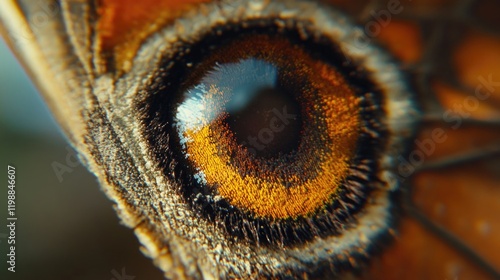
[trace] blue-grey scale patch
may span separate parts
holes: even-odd
[[[200,83],[188,89],[184,94],[184,101],[178,106],[175,117],[174,127],[176,128],[183,148],[191,140],[185,137],[185,132],[189,130],[194,131],[210,123],[222,114],[227,113],[232,113],[242,109],[250,103],[260,89],[277,86],[278,68],[274,65],[266,61],[254,58],[248,58],[235,63],[217,64],[203,77]],[[212,90],[217,90],[219,94],[209,94]]]
[[[260,89],[277,86],[278,68],[272,64],[266,61],[254,58],[248,58],[235,63],[217,64],[203,77],[200,83],[187,90],[184,94],[184,100],[178,107],[176,113],[174,127],[176,128],[186,159],[190,156],[186,151],[186,143],[193,140],[186,137],[185,132],[189,130],[196,131],[204,126],[209,124],[222,114],[227,113],[231,113],[243,109],[247,104],[251,102]],[[193,177],[200,183],[206,183],[205,175],[202,170],[196,168],[197,172]],[[210,91],[217,90],[218,94],[209,94]]]

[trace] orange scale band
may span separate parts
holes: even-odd
[[[320,152],[311,153],[300,159],[310,161],[316,169],[316,175],[309,179],[307,174],[287,174],[286,182],[274,172],[263,170],[249,157],[244,157],[245,153],[242,147],[238,145],[228,128],[224,125],[222,117],[195,129],[189,129],[184,132],[184,137],[189,140],[186,146],[189,161],[202,173],[206,184],[215,188],[217,193],[234,206],[251,213],[256,217],[281,219],[311,216],[332,201],[350,170],[350,163],[355,153],[360,127],[360,99],[346,83],[342,76],[330,66],[301,54],[299,61],[293,62],[299,65],[298,69],[306,75],[312,86],[316,89],[315,93],[321,102],[316,103],[314,108],[307,108],[307,112],[314,112],[316,118],[321,118],[326,127],[316,128],[324,130],[319,132],[329,145],[328,147],[311,147],[314,143],[307,143],[309,149],[320,149]],[[257,170],[257,173],[241,173],[241,165],[247,170]],[[309,99],[313,91],[304,93],[302,98]],[[218,89],[211,88],[210,94],[217,95]],[[237,158],[231,158],[235,153]],[[313,155],[320,154],[319,158]]]

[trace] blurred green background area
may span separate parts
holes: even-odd
[[[108,280],[137,279],[162,279],[162,273],[139,250],[139,244],[131,229],[121,226],[111,203],[101,191],[95,178],[80,164],[74,164],[75,154],[63,137],[42,99],[2,39],[0,37],[0,161],[2,184],[0,194],[0,279],[104,279]],[[9,164],[16,168],[16,262],[15,273],[7,272],[7,233],[7,168]],[[55,167],[61,168],[58,177]]]

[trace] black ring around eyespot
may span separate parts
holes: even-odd
[[[370,81],[370,72],[363,68],[362,64],[352,59],[348,60],[336,44],[325,36],[303,36],[306,29],[303,23],[299,31],[296,22],[290,20],[286,28],[278,24],[282,19],[267,18],[214,27],[210,33],[201,35],[195,44],[183,44],[177,51],[173,61],[166,57],[157,72],[153,73],[155,82],[144,89],[150,93],[148,100],[138,106],[143,115],[144,136],[148,139],[153,156],[164,171],[164,175],[181,186],[178,191],[200,216],[218,224],[230,237],[252,243],[286,246],[303,243],[314,238],[340,234],[345,227],[355,226],[356,214],[361,211],[371,192],[382,183],[378,177],[380,169],[379,161],[387,147],[387,139],[389,135],[384,124],[385,117],[384,94],[374,81]],[[339,70],[358,96],[363,97],[361,116],[364,129],[361,133],[358,141],[356,154],[350,168],[350,174],[340,188],[339,197],[313,217],[302,217],[294,219],[271,220],[254,217],[250,214],[230,205],[225,199],[215,200],[214,195],[207,187],[201,186],[192,176],[195,172],[181,152],[180,140],[173,126],[175,107],[181,100],[180,89],[186,86],[184,79],[191,71],[189,64],[196,65],[209,55],[212,50],[239,37],[253,34],[279,35],[300,46],[314,58],[328,63]]]

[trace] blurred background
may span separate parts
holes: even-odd
[[[132,231],[121,225],[113,209],[112,204],[101,191],[95,177],[79,164],[75,164],[75,153],[68,144],[48,110],[42,99],[25,73],[0,36],[0,159],[2,187],[0,197],[0,279],[39,279],[101,279],[106,280],[163,279],[160,271],[139,250],[139,244]],[[16,273],[7,273],[6,253],[8,248],[7,237],[8,230],[5,226],[7,214],[7,164],[16,167],[16,215],[18,219],[16,225]]]

